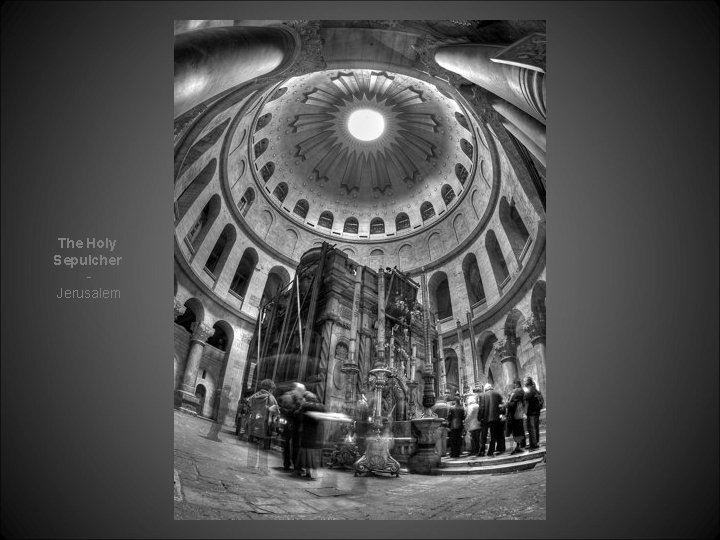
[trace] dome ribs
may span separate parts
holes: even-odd
[[[347,96],[360,100],[365,92],[353,71],[349,73],[338,73],[337,77],[330,79],[336,87]]]
[[[387,169],[385,165],[386,161],[385,159],[377,159],[375,155],[371,153],[369,159],[372,177],[372,188],[383,193],[384,193],[387,188],[392,187],[392,183]]]
[[[341,179],[341,184],[346,190],[349,193],[355,190],[359,190],[360,185],[358,171],[359,165],[358,158],[355,151],[352,151],[349,156],[346,166]]]
[[[297,133],[309,130],[318,130],[323,131],[332,128],[332,121],[335,117],[328,113],[316,113],[312,114],[301,114],[296,116],[295,119],[290,126],[295,134]]]
[[[339,143],[334,143],[328,148],[326,153],[320,160],[314,170],[317,175],[317,180],[328,180],[339,177],[339,175],[345,167],[345,163],[342,158],[346,155],[347,151],[346,150],[340,151],[343,146]]]
[[[387,156],[392,156],[392,158],[402,172],[403,181],[408,182],[414,182],[416,178],[416,168],[411,157],[408,156],[405,151],[398,143],[394,143],[391,147],[392,152],[388,152]]]
[[[415,151],[420,154],[425,161],[429,161],[436,157],[435,152],[435,145],[411,131],[403,130],[398,131],[400,136],[399,144],[409,145],[414,147]]]
[[[425,101],[422,96],[422,93],[411,86],[401,87],[399,91],[387,98],[387,104],[393,108],[393,111],[397,111],[412,105],[418,105],[424,103]]]
[[[438,133],[440,124],[437,120],[434,115],[426,113],[407,113],[405,112],[398,115],[399,126],[406,129],[420,129],[432,133]]]
[[[394,79],[385,72],[371,72],[368,91],[368,99],[372,96],[377,96],[378,101],[380,101],[390,87]]]
[[[296,153],[295,155],[300,157],[304,160],[311,158],[319,158],[324,156],[331,144],[336,140],[331,131],[322,131],[302,141],[296,145]]]
[[[325,109],[329,109],[334,112],[338,111],[337,107],[342,106],[344,102],[341,96],[339,96],[322,89],[316,88],[304,94],[304,102],[305,104],[317,106]]]

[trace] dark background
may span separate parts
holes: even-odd
[[[443,2],[353,3],[332,2],[128,3],[39,3],[2,5],[2,533],[9,537],[62,537],[421,538],[534,537],[710,537],[718,534],[718,9],[714,2],[520,3]],[[429,19],[546,19],[548,32],[548,370],[551,431],[546,522],[173,522],[172,301],[172,165],[173,19],[401,19],[410,17]],[[93,279],[52,266],[58,236],[114,238],[122,266],[92,271]],[[122,299],[115,302],[61,302],[55,298],[58,288],[89,285],[122,289]]]

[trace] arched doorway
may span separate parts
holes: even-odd
[[[198,416],[205,416],[205,410],[206,394],[207,392],[205,386],[201,384],[198,384],[195,391],[195,396],[198,400]]]

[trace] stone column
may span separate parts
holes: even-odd
[[[504,48],[499,46],[479,44],[445,45],[436,50],[435,59],[440,66],[456,73],[514,105],[540,122],[544,124],[546,116],[545,95],[545,78],[544,73],[516,66],[492,62],[491,58]]]
[[[545,349],[546,337],[544,321],[540,320],[533,315],[523,323],[523,330],[529,334],[537,360],[538,370],[538,380],[535,381],[537,386],[542,392],[546,391],[545,385],[546,383],[546,362]]]
[[[208,337],[214,331],[211,327],[199,322],[195,322],[192,326],[192,335],[190,341],[190,345],[183,377],[183,382],[179,391],[181,403],[180,408],[181,410],[195,414],[199,412],[197,409],[199,403],[194,392],[194,386],[203,352]]]
[[[438,334],[438,358],[439,394],[438,399],[445,399],[447,392],[447,384],[445,364],[443,338],[439,326],[437,314],[435,314],[436,326],[436,330]]]
[[[261,76],[279,72],[292,62],[297,40],[289,29],[277,27],[259,27],[227,26],[229,27],[209,28],[184,33],[175,37],[174,56],[174,117],[177,117],[210,98],[241,84]]]
[[[478,355],[476,349],[475,337],[471,313],[469,312],[466,314],[467,318],[470,336],[471,344],[472,361],[474,382],[473,387],[473,391],[479,390],[479,380],[477,367],[478,359]]]
[[[346,414],[350,415],[354,413],[355,407],[354,390],[356,377],[359,372],[359,367],[357,359],[357,338],[360,315],[359,305],[361,293],[363,266],[356,267],[355,284],[352,311],[349,352],[347,360],[342,366],[341,370],[345,375],[345,404]]]
[[[378,269],[378,282],[377,291],[378,299],[377,338],[377,364],[384,366],[385,364],[385,293],[384,276],[385,272],[382,267]]]
[[[466,358],[463,341],[462,334],[461,324],[460,320],[456,320],[457,326],[456,332],[457,332],[458,345],[460,354],[459,356],[459,360],[461,371],[461,386],[460,390],[461,396],[468,392],[469,388],[468,375],[467,371]]]
[[[546,133],[545,126],[529,115],[511,104],[503,100],[497,99],[492,102],[492,107],[508,121],[503,122],[504,127],[509,131],[544,165],[546,165]]]
[[[431,409],[436,401],[434,394],[434,377],[431,365],[426,365],[423,372],[424,388],[422,403],[424,411],[420,418],[411,419],[411,434],[416,440],[416,447],[415,451],[408,461],[408,468],[411,472],[421,474],[432,474],[440,464],[440,456],[434,451],[439,434],[438,427],[444,422]]]
[[[513,338],[506,336],[505,338],[498,340],[495,344],[494,349],[503,367],[503,372],[506,385],[512,385],[513,381],[518,377],[516,350],[516,346]]]

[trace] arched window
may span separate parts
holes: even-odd
[[[241,298],[246,294],[249,283],[257,265],[258,259],[257,254],[253,248],[247,248],[244,253],[239,263],[230,286],[230,291]]]
[[[370,234],[381,234],[385,233],[385,226],[384,221],[380,218],[375,218],[371,220],[370,227]]]
[[[357,234],[359,229],[358,219],[351,217],[346,219],[344,224],[343,231],[345,233]]]
[[[434,208],[430,202],[426,201],[422,203],[420,210],[423,221],[426,221],[432,217],[435,216],[435,212]]]
[[[493,273],[499,289],[502,290],[503,286],[506,285],[509,277],[509,272],[499,244],[494,231],[490,230],[486,233],[485,243],[486,249],[490,260]]]
[[[213,196],[200,213],[197,219],[189,231],[185,238],[186,244],[194,253],[201,244],[210,228],[219,214],[221,205],[219,195],[213,195]]]
[[[486,297],[476,257],[472,252],[466,255],[463,261],[462,266],[468,296],[471,306],[480,302],[485,301]]]
[[[254,147],[254,154],[256,159],[262,155],[267,149],[269,144],[269,140],[267,138],[263,138],[263,139],[256,143]]]
[[[260,173],[262,178],[266,182],[271,178],[275,171],[275,166],[273,162],[268,162],[261,168]]]
[[[506,197],[501,197],[499,205],[499,215],[501,223],[514,253],[516,257],[520,257],[530,236],[526,227],[515,206],[514,201],[508,203]]]
[[[469,175],[468,171],[467,170],[462,164],[458,163],[455,167],[455,172],[456,176],[461,183],[462,184],[464,184],[467,179]]]
[[[273,101],[281,97],[288,91],[288,87],[282,87],[277,89],[276,89],[269,99],[268,98],[268,102]]]
[[[287,195],[288,191],[288,187],[286,183],[280,182],[275,188],[272,194],[282,202],[284,201]]]
[[[405,213],[399,213],[396,217],[396,229],[397,231],[410,228],[410,221],[408,215]]]
[[[226,261],[234,244],[236,237],[236,233],[234,227],[228,223],[223,230],[208,258],[205,264],[206,271],[216,278],[221,274]]]
[[[215,145],[222,135],[230,122],[230,118],[228,118],[204,136],[193,145],[185,156],[177,176],[179,177],[208,150]]]
[[[246,216],[255,199],[255,193],[252,187],[248,187],[238,203],[238,208],[242,216]]]
[[[455,198],[455,193],[451,186],[445,183],[441,190],[442,197],[446,205],[449,205],[451,201]]]
[[[467,130],[470,131],[470,130],[466,117],[462,114],[456,111],[455,115],[456,119],[461,126]]]
[[[307,214],[309,210],[309,204],[307,200],[303,199],[297,201],[293,210],[294,213],[302,218],[306,218]]]
[[[318,220],[318,226],[326,228],[331,229],[333,224],[334,218],[332,213],[328,211],[323,211]]]
[[[272,118],[272,114],[270,113],[266,113],[266,114],[260,117],[257,122],[256,127],[256,131],[260,130],[261,129],[269,124]]]
[[[473,147],[471,143],[464,139],[460,139],[460,146],[462,150],[467,156],[471,161],[473,158]]]
[[[217,161],[214,157],[187,186],[178,198],[175,207],[177,220],[182,218],[193,203],[207,186],[214,176],[217,166]]]
[[[207,339],[207,344],[212,346],[222,351],[227,351],[228,341],[229,341],[228,337],[226,333],[223,329],[220,324],[217,323],[213,326],[214,330],[214,334]]]

